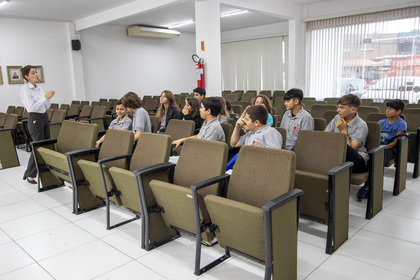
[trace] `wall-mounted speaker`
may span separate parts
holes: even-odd
[[[81,44],[80,40],[72,40],[72,49],[73,51],[77,51],[81,50]]]

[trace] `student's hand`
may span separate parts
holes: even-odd
[[[243,111],[239,118],[242,119],[245,117],[247,109],[251,106],[247,106],[245,109],[244,111],[243,109]]]
[[[176,140],[172,142],[172,145],[175,145],[174,149],[175,148],[176,148],[182,144],[182,142],[179,138],[179,140]]]
[[[241,128],[243,127],[245,123],[243,117],[242,117],[238,119],[235,125],[236,125],[237,128]]]
[[[52,98],[55,94],[55,91],[50,91],[52,90],[48,91],[44,94],[44,96],[47,100],[48,99]]]
[[[336,124],[336,127],[342,132],[347,131],[347,125],[346,121],[342,118],[339,118]]]
[[[100,144],[99,139],[97,142],[96,140],[95,147],[98,148]]]

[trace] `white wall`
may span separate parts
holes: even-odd
[[[19,91],[23,84],[15,84],[9,85],[8,82],[6,66],[42,65],[44,68],[45,83],[38,84],[45,90],[56,90],[56,96],[51,100],[55,103],[66,103],[73,99],[75,95],[71,81],[67,78],[71,75],[72,68],[70,64],[71,56],[71,44],[69,40],[68,27],[67,23],[47,22],[6,18],[0,18],[0,65],[2,70],[3,80],[3,85],[0,85],[0,111],[5,111],[8,105],[22,106],[19,96]]]
[[[178,38],[166,39],[156,39],[128,37],[125,28],[112,26],[100,26],[84,30],[80,33],[83,56],[83,66],[86,94],[89,100],[97,100],[102,97],[107,98],[119,98],[129,91],[133,91],[140,96],[147,95],[158,95],[165,89],[170,90],[174,93],[191,92],[196,87],[195,72],[195,65],[191,58],[195,50],[195,36],[187,34],[181,34]]]

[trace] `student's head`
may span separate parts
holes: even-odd
[[[233,112],[233,108],[231,103],[227,100],[225,100],[226,105],[226,109],[228,113],[229,114]]]
[[[189,97],[185,99],[185,107],[188,111],[189,112],[188,114],[193,118],[195,118],[200,112],[200,102],[197,98],[193,97]]]
[[[115,105],[116,109],[116,113],[117,115],[120,119],[124,118],[127,113],[128,112],[126,108],[122,103],[122,99],[121,99],[117,101]]]
[[[405,106],[404,102],[399,99],[395,99],[387,102],[386,105],[387,106],[386,115],[388,118],[393,117],[399,116],[402,113]]]
[[[170,106],[175,105],[176,105],[176,103],[174,95],[171,91],[167,90],[165,90],[161,93],[160,98],[160,103],[163,104],[169,104]]]
[[[141,100],[137,94],[133,92],[128,92],[128,93],[124,95],[122,99],[122,103],[127,109],[130,113],[134,113],[137,109],[142,107],[142,103]]]
[[[31,83],[34,84],[39,81],[39,76],[35,67],[30,65],[26,65],[25,67],[21,68],[21,72],[22,76],[26,81]]]
[[[338,107],[337,111],[340,117],[346,119],[355,115],[359,106],[360,106],[361,102],[358,96],[354,94],[346,94],[341,97],[338,101]]]
[[[267,124],[268,115],[268,111],[264,105],[254,105],[249,107],[246,111],[245,125],[247,129],[252,131],[256,131],[264,125]]]
[[[201,87],[198,87],[193,90],[194,96],[196,98],[200,101],[204,99],[206,96],[206,91],[205,89]]]
[[[211,98],[206,98],[201,101],[200,114],[200,115],[202,119],[206,119],[208,115],[212,115],[210,116],[216,117],[219,115],[221,108],[221,104],[218,98],[214,97],[209,97]]]
[[[270,99],[265,95],[259,94],[261,95],[257,95],[253,102],[253,105],[264,105],[270,114],[272,113],[272,105]]]
[[[215,97],[219,99],[221,106],[220,112],[219,115],[219,121],[223,115],[224,116],[229,117],[229,113],[228,113],[225,99],[222,97]]]
[[[303,98],[303,91],[300,89],[296,88],[292,88],[285,93],[284,98],[285,102],[286,110],[291,110],[296,106],[300,106],[301,102]]]

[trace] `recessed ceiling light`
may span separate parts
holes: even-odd
[[[4,1],[0,2],[0,7],[3,6],[9,2],[7,1]]]
[[[194,23],[194,21],[193,20],[190,20],[186,21],[178,23],[168,26],[168,28],[173,29],[171,28],[176,28],[182,26]]]
[[[248,13],[248,10],[238,10],[240,11],[227,12],[220,15],[223,19],[223,17],[227,17],[231,16],[238,15],[246,13]]]

